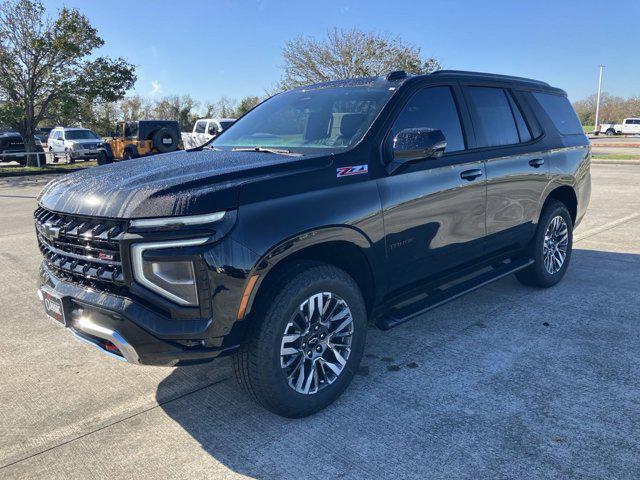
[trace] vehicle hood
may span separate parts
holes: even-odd
[[[274,177],[298,173],[306,169],[313,170],[327,165],[331,161],[326,157],[295,157],[268,153],[246,152],[201,151],[182,151],[130,160],[84,170],[63,176],[49,183],[38,196],[38,203],[47,209],[64,213],[112,218],[137,218],[203,214],[237,207],[239,187],[245,183],[263,181]]]

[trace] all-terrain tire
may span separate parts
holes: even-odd
[[[306,417],[328,406],[339,397],[350,383],[359,366],[362,357],[366,337],[367,317],[364,299],[356,282],[345,272],[333,266],[324,263],[304,261],[293,263],[281,270],[258,302],[248,337],[234,357],[233,361],[236,378],[245,391],[261,406],[279,415],[290,418]],[[345,301],[352,315],[353,325],[351,340],[351,350],[340,374],[332,381],[314,393],[300,393],[291,385],[281,364],[281,345],[288,325],[305,300],[320,293],[329,293]]]
[[[563,278],[569,265],[572,251],[573,233],[573,222],[570,214],[565,204],[557,200],[552,199],[546,205],[540,217],[535,235],[528,247],[528,253],[530,257],[534,259],[534,263],[528,268],[516,273],[517,280],[526,285],[543,288],[547,288],[555,285]],[[566,226],[566,252],[561,266],[558,267],[556,262],[551,270],[545,265],[545,243],[550,240],[546,238],[550,227],[554,221],[562,225],[560,220],[555,221],[559,216]],[[557,272],[552,270],[558,268]]]

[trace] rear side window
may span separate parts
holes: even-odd
[[[529,142],[532,138],[532,137],[526,122],[520,109],[513,98],[511,94],[507,92],[508,99],[515,119],[521,143]]]
[[[465,146],[459,117],[455,102],[450,87],[429,87],[416,92],[407,103],[397,118],[392,128],[392,135],[394,136],[403,129],[410,128],[427,128],[438,129],[442,131],[447,141],[446,152],[450,152],[464,150]]]
[[[583,129],[580,122],[567,97],[561,95],[557,95],[537,92],[534,92],[533,95],[550,119],[560,133],[564,135],[579,134],[584,134]]]
[[[470,99],[474,108],[474,123],[480,134],[478,140],[478,146],[485,147],[508,145],[516,144],[520,142],[518,131],[510,103],[506,93],[502,88],[488,87],[470,87],[468,90]]]

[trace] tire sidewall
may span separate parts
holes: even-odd
[[[344,391],[351,381],[357,370],[364,351],[367,323],[366,311],[362,297],[354,281],[341,271],[334,269],[338,274],[335,279],[322,278],[314,280],[313,269],[296,276],[275,298],[265,317],[265,323],[271,334],[266,342],[260,344],[259,361],[269,363],[267,385],[271,392],[272,398],[282,405],[290,405],[293,410],[298,409],[301,404],[303,409],[313,412],[330,404]],[[354,330],[350,355],[342,372],[336,380],[316,393],[307,395],[299,393],[289,386],[287,378],[280,364],[281,341],[287,324],[303,302],[313,295],[322,292],[330,292],[342,298],[347,304],[351,312],[354,324]],[[295,287],[307,283],[302,289]],[[294,289],[298,291],[292,295]]]
[[[534,266],[539,279],[544,286],[552,286],[556,284],[563,278],[570,263],[572,253],[573,241],[573,224],[571,216],[565,205],[555,201],[544,213],[540,220],[538,231],[536,235],[535,248],[535,262]],[[550,274],[544,266],[544,237],[551,220],[557,216],[561,216],[564,220],[568,228],[568,241],[566,257],[560,270],[554,274]]]

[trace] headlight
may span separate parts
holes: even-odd
[[[227,212],[222,211],[210,214],[185,216],[179,217],[170,217],[143,219],[131,220],[130,225],[131,227],[143,229],[154,229],[171,228],[207,224],[217,222],[224,218]]]
[[[181,259],[171,260],[171,257],[158,257],[151,259],[145,257],[145,252],[162,249],[195,246],[204,244],[209,238],[181,240],[173,241],[135,244],[131,246],[131,252],[133,271],[135,280],[155,292],[181,305],[190,306],[195,306],[199,304],[197,283],[193,261]]]

